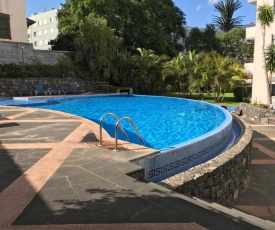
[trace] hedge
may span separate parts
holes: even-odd
[[[235,87],[233,90],[234,97],[237,102],[239,102],[243,101],[243,98],[251,97],[252,89],[252,87],[250,86],[237,86],[239,87]]]
[[[0,78],[22,78],[43,77],[63,77],[67,75],[66,69],[60,67],[62,66],[58,65],[46,65],[42,64],[28,65],[8,64],[1,64],[0,67]]]

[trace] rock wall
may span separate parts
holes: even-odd
[[[81,92],[81,93],[96,92],[109,92],[108,83],[105,82],[101,83],[96,83],[80,80],[82,79],[74,78],[69,78],[66,77],[62,78],[16,78],[12,79],[8,78],[0,78],[0,96],[16,96],[18,92],[18,88],[25,87],[31,90],[34,90],[35,85],[39,84],[43,84],[45,87],[45,89],[49,88],[53,88],[58,89],[62,86],[67,86],[71,82],[76,82],[79,84],[79,88]]]
[[[215,158],[205,163],[192,168],[182,173],[176,175],[160,182],[159,184],[170,189],[183,194],[200,198],[219,203],[229,203],[234,200],[243,189],[247,181],[251,166],[252,136],[253,130],[247,125],[242,123],[238,118],[234,118],[237,122],[241,124],[243,131],[241,138],[235,145]]]
[[[240,103],[240,104],[236,112],[240,115],[244,117],[249,118],[254,121],[263,124],[275,124],[275,110],[273,109],[268,109],[262,108],[246,103]]]
[[[47,50],[37,50],[33,49],[33,44],[29,43],[10,42],[6,41],[0,41],[0,64],[16,63],[17,64],[30,64],[37,61],[43,63],[41,64],[53,65],[57,63],[59,59],[63,56],[65,52],[61,51]]]

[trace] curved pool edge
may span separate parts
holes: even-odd
[[[241,135],[237,142],[230,148],[216,157],[202,164],[189,169],[183,172],[161,181],[158,184],[172,190],[189,196],[193,196],[215,202],[220,203],[231,203],[244,188],[247,182],[251,167],[252,138],[253,130],[249,125],[234,115],[234,119],[241,127]]]
[[[159,153],[146,158],[140,159],[133,162],[139,165],[144,168],[144,178],[145,180],[157,183],[160,181],[173,176],[184,171],[201,164],[215,157],[225,150],[230,146],[231,141],[233,145],[232,138],[233,131],[232,130],[233,120],[232,115],[228,111],[221,107],[216,105],[211,105],[215,107],[223,112],[225,116],[225,120],[215,129],[189,141],[174,146]]]

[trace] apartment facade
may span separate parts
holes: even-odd
[[[0,41],[19,42],[26,43],[28,42],[27,33],[26,9],[26,7],[25,0],[0,0]]]
[[[265,62],[264,55],[262,48],[263,44],[263,29],[257,19],[255,24],[256,25],[246,28],[246,39],[255,41],[254,50],[254,58],[253,63],[245,63],[245,67],[247,71],[253,73],[252,88],[252,102],[262,103],[265,104],[269,104],[269,93],[267,90],[267,84],[265,75],[264,62]],[[272,23],[271,26],[266,28],[265,43],[266,47],[273,42],[275,45],[275,23]],[[267,4],[271,6],[275,9],[275,0],[248,0],[248,3],[254,4],[257,8],[262,5]],[[273,75],[272,82],[272,96],[275,96],[275,75]],[[257,10],[256,13],[257,14]]]
[[[57,16],[58,10],[59,9],[50,9],[52,10],[46,12],[34,14],[30,17],[29,18],[35,22],[34,24],[28,27],[28,39],[29,43],[33,43],[33,45],[34,49],[43,50],[47,50],[51,49],[51,45],[48,44],[50,40],[56,39],[57,36],[59,31],[57,26],[58,20]]]

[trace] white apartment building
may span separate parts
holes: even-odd
[[[58,9],[53,9],[51,10],[46,12],[38,13],[33,14],[30,18],[32,20],[36,22],[28,28],[28,39],[29,43],[33,43],[33,45],[34,49],[43,50],[47,50],[51,49],[51,45],[47,43],[51,40],[56,39],[56,38],[58,34],[58,26],[57,28],[58,19],[57,17]]]
[[[269,98],[267,90],[267,84],[265,80],[264,60],[264,54],[262,49],[263,41],[263,30],[259,22],[256,18],[256,22],[255,25],[247,28],[246,31],[246,39],[253,40],[255,41],[254,50],[254,59],[252,63],[245,63],[245,67],[247,71],[253,74],[252,87],[252,96],[251,100],[258,103],[269,104]],[[275,45],[275,23],[272,23],[271,26],[266,28],[265,43],[266,47],[273,42]],[[248,0],[248,3],[254,4],[257,8],[261,5],[267,4],[275,8],[275,0]],[[272,96],[275,96],[275,77],[273,73],[272,84]],[[273,102],[275,105],[274,101],[275,97],[273,97]],[[256,17],[257,19],[257,10],[256,12]]]

